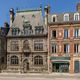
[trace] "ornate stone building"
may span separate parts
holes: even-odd
[[[42,11],[40,7],[39,9],[31,10],[27,10],[17,11],[14,19],[14,11],[12,8],[10,11],[10,28],[9,32],[7,36],[7,71],[10,72],[20,72],[24,73],[31,72],[47,72],[48,67],[47,60],[48,51],[47,46],[47,26],[45,26],[42,15]]]

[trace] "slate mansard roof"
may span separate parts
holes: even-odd
[[[62,23],[71,23],[69,22],[75,23],[80,21],[80,12],[78,11],[76,12],[70,12],[60,13],[50,14],[49,19],[49,24],[53,24]],[[79,21],[75,21],[74,18],[74,14],[77,14],[75,13],[79,13]],[[64,21],[64,16],[65,14],[69,14],[69,21]],[[52,19],[54,15],[56,15],[57,21],[55,22],[52,21]]]
[[[17,10],[14,21],[11,27],[12,28],[19,28],[20,30],[21,33],[23,30],[24,21],[25,22],[29,22],[32,27],[34,33],[34,28],[37,26],[41,26],[45,27],[44,24],[42,13],[42,12],[41,8],[37,9],[34,9],[30,10],[32,9],[28,10],[24,10],[18,11]],[[11,30],[10,30],[7,36],[11,36]],[[21,34],[22,33],[18,34],[21,35]]]

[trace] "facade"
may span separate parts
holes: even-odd
[[[43,21],[42,12],[41,8],[34,10],[29,10],[17,11],[17,12],[14,19],[14,11],[12,8],[10,11],[10,29],[7,36],[7,68],[7,72],[18,72],[22,73],[33,72],[47,72],[48,67],[47,60],[48,51],[47,46],[47,31],[46,26],[45,26]]]
[[[1,27],[0,30],[0,72],[2,72],[2,70],[6,69],[6,65],[7,61],[6,63],[7,57],[6,58],[7,54],[7,45],[6,36],[8,32],[9,28],[9,26],[7,22],[5,22],[4,25],[4,27]]]
[[[19,10],[15,13],[17,14],[14,13],[14,9],[10,9],[10,30],[9,27],[8,24],[5,24],[5,26],[8,26],[8,27],[2,28],[1,27],[0,38],[0,62],[0,70],[3,72],[7,71],[5,72],[23,73],[27,73],[34,72],[32,73],[39,72],[43,73],[47,72],[50,73],[54,72],[72,73],[80,73],[80,4],[78,4],[77,7],[77,11],[73,13],[69,13],[53,14],[50,13],[50,6],[45,6],[44,10],[45,12],[45,17],[43,18],[42,14],[42,10],[41,8],[29,10]],[[13,15],[15,14],[15,16]]]
[[[73,13],[69,13],[55,14],[51,14],[49,17],[48,32],[48,43],[49,41],[48,50],[48,57],[49,55],[48,62],[48,66],[49,66],[48,68],[49,72],[63,72],[76,73],[80,73],[80,16],[79,7],[79,3],[78,5],[78,9],[77,9],[78,11]]]

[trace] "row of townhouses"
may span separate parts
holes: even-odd
[[[3,28],[0,29],[0,66],[0,70],[1,72],[5,72],[24,73],[32,73],[30,72],[36,73],[34,72],[45,73],[59,72],[68,73],[80,73],[80,3],[78,3],[77,6],[77,11],[75,12],[73,12],[53,14],[50,13],[50,6],[45,6],[44,10],[45,14],[45,17],[42,16],[42,9],[40,8],[36,9],[24,10],[18,10],[15,15],[13,7],[10,10],[10,28],[9,25],[6,23],[5,23]]]

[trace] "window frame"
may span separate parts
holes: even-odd
[[[74,13],[74,21],[79,21],[80,17],[79,19],[79,13]],[[76,17],[77,15],[77,19]]]
[[[10,64],[13,65],[19,65],[19,60],[18,56],[13,55],[13,56],[10,57]]]
[[[34,66],[43,66],[43,57],[38,55],[39,56],[35,56],[34,59]]]
[[[52,16],[52,22],[57,22],[57,15],[55,14],[53,15]],[[53,18],[55,18],[55,21],[53,21]]]
[[[65,14],[64,15],[63,20],[65,21],[69,21],[69,14],[67,13]],[[67,18],[67,19],[66,20],[66,18]]]

